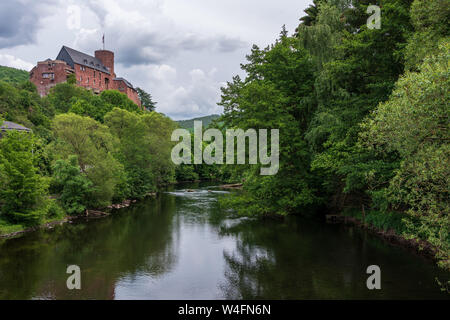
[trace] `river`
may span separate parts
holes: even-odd
[[[105,218],[84,220],[26,234],[20,238],[0,240],[0,299],[432,299],[449,299],[449,295],[440,291],[435,278],[446,281],[450,274],[439,269],[429,261],[402,248],[392,246],[365,231],[341,225],[330,225],[320,221],[297,217],[290,217],[284,220],[261,220],[249,218],[228,218],[218,206],[217,199],[227,193],[207,184],[176,186],[154,199],[147,199],[129,208],[120,210]],[[68,265],[78,265],[81,271],[81,290],[67,290],[66,281],[69,276],[66,272]],[[381,270],[381,290],[368,290],[366,268],[371,265],[379,265]],[[187,188],[192,188],[195,192],[187,192]]]

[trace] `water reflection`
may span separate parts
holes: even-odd
[[[59,226],[50,231],[42,231],[29,234],[21,238],[3,241],[0,248],[0,299],[46,299],[61,298],[106,299],[115,299],[115,283],[123,277],[132,278],[142,273],[154,277],[170,271],[172,266],[176,263],[177,251],[177,232],[173,232],[174,225],[172,219],[175,208],[175,199],[167,197],[156,200],[150,200],[107,218],[86,222],[80,221],[72,225]],[[82,290],[69,291],[66,287],[66,267],[72,264],[80,266],[82,274]]]
[[[227,266],[225,274],[226,281],[221,286],[225,298],[230,299],[399,299],[450,298],[441,292],[433,279],[437,276],[447,280],[450,274],[440,271],[430,263],[400,248],[391,247],[380,240],[360,231],[299,218],[293,218],[286,221],[272,221],[244,220],[235,226],[220,229],[222,234],[236,237],[236,248],[232,251],[224,251],[224,256]],[[366,267],[372,264],[380,265],[382,272],[382,290],[371,291],[366,288]]]
[[[30,234],[20,238],[0,242],[0,299],[243,299],[291,299],[448,298],[446,294],[441,293],[434,280],[435,275],[447,280],[448,276],[428,262],[400,248],[392,247],[361,231],[294,217],[285,221],[263,221],[247,218],[231,219],[218,207],[217,198],[226,193],[209,185],[197,185],[173,188],[156,199],[151,199],[106,218],[87,222],[81,221]],[[369,291],[365,285],[367,276],[364,269],[371,264],[380,265],[382,272],[382,291]],[[82,273],[82,290],[69,291],[66,287],[66,267],[72,264],[80,265]]]

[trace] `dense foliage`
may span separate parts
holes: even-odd
[[[42,98],[37,94],[35,86],[28,81],[13,85],[0,81],[0,105],[1,119],[21,124],[32,130],[29,134],[12,131],[2,132],[0,143],[0,226],[22,225],[26,226],[33,225],[61,217],[65,214],[75,215],[83,213],[86,209],[103,208],[114,202],[142,198],[162,185],[174,181],[175,169],[170,159],[171,144],[170,136],[176,124],[165,116],[155,112],[144,111],[121,93],[113,90],[105,91],[98,95],[75,85],[70,79],[65,83],[56,85],[48,96]]]
[[[246,73],[245,80],[237,76],[222,89],[223,128],[280,128],[280,170],[276,176],[261,176],[255,166],[234,166],[223,171],[232,180],[244,182],[244,193],[225,199],[224,204],[231,205],[241,214],[259,214],[281,215],[320,211],[345,212],[349,210],[365,210],[370,218],[366,221],[403,233],[407,237],[426,241],[436,248],[436,255],[443,267],[449,267],[449,130],[449,97],[448,66],[450,51],[448,18],[450,10],[445,0],[387,0],[383,1],[347,0],[317,0],[308,8],[293,36],[289,36],[284,27],[278,40],[264,50],[254,46],[242,68]],[[368,29],[366,9],[371,3],[382,7],[381,29]]]
[[[183,120],[177,121],[177,122],[181,128],[187,129],[193,132],[194,128],[194,122],[197,121],[201,121],[204,128],[208,127],[212,122],[220,117],[219,115],[210,115],[208,116],[200,117],[187,120]]]
[[[0,119],[16,122],[32,129],[33,133],[4,133],[0,141],[0,226],[7,224],[33,225],[49,219],[60,217],[63,213],[78,214],[89,208],[100,208],[125,199],[141,199],[162,185],[178,180],[218,179],[244,183],[244,191],[227,198],[222,202],[244,215],[281,215],[332,212],[364,212],[365,222],[383,229],[391,229],[421,243],[431,244],[442,267],[450,268],[449,207],[450,156],[449,137],[449,106],[450,8],[447,0],[318,0],[305,10],[306,14],[292,36],[283,28],[275,43],[265,48],[253,47],[242,67],[246,78],[235,76],[222,90],[223,117],[199,119],[219,129],[280,129],[280,163],[277,175],[261,176],[260,165],[210,165],[186,164],[175,167],[170,159],[172,144],[170,137],[177,124],[154,110],[155,105],[150,94],[138,88],[143,104],[142,109],[118,91],[104,91],[99,96],[74,85],[74,78],[55,86],[47,97],[40,98],[31,82],[0,81]],[[375,4],[382,8],[381,29],[369,29],[367,7]],[[193,121],[184,121],[181,126],[192,129]]]
[[[30,74],[26,71],[8,67],[4,66],[0,66],[0,81],[1,81],[12,84],[18,84],[28,80]]]
[[[142,107],[146,109],[148,111],[154,111],[156,107],[156,102],[154,102],[152,97],[150,93],[148,93],[144,90],[138,87],[136,89],[138,93],[139,97],[141,101]]]

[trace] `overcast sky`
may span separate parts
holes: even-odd
[[[313,1],[309,0],[136,0],[76,0],[0,0],[0,64],[30,70],[39,61],[56,57],[62,44],[92,55],[96,49],[101,49],[101,34],[105,33],[106,49],[114,51],[116,60],[115,73],[149,92],[157,103],[157,111],[162,112],[177,120],[223,112],[216,104],[220,99],[220,88],[236,74],[241,74],[240,66],[253,43],[265,48],[277,38],[283,23],[292,34],[305,8]]]

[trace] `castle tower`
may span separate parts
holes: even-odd
[[[113,78],[117,77],[116,76],[114,72],[114,52],[107,50],[99,50],[95,51],[95,57],[100,60],[103,64],[105,66],[108,68],[110,73]]]

